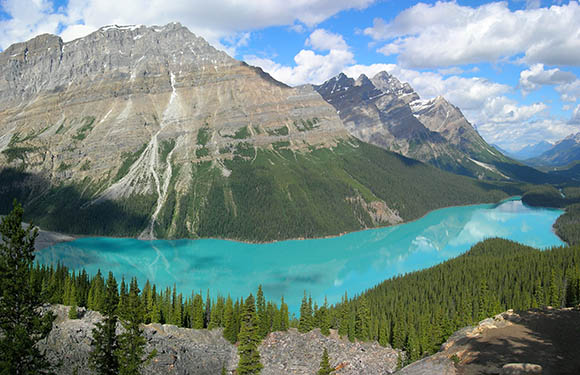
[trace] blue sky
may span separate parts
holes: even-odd
[[[266,0],[257,1],[215,0],[210,2],[203,0],[0,0],[0,48],[5,49],[12,43],[25,40],[44,32],[59,34],[66,41],[83,36],[107,24],[132,24],[159,25],[179,21],[215,46],[248,63],[260,66],[277,79],[291,85],[322,82],[341,72],[354,77],[364,73],[370,77],[383,69],[411,84],[423,99],[441,95],[460,108],[487,141],[512,150],[544,140],[553,142],[580,130],[580,7],[577,1],[522,0],[502,2],[479,1],[427,2],[384,0]]]

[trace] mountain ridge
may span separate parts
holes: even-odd
[[[444,170],[481,179],[502,180],[514,179],[530,182],[551,181],[553,178],[507,157],[485,141],[463,115],[460,109],[441,96],[423,101],[408,83],[402,83],[395,77],[384,71],[378,73],[371,79],[362,73],[356,80],[342,73],[321,84],[313,86],[337,111],[351,134],[365,141],[380,147],[433,165]]]
[[[412,220],[430,210],[448,205],[497,201],[507,195],[493,187],[448,175],[408,159],[376,149],[352,137],[336,112],[311,86],[287,87],[258,68],[251,67],[220,52],[176,22],[165,26],[106,26],[85,37],[64,44],[58,36],[43,35],[12,46],[0,54],[0,157],[3,210],[15,196],[26,203],[27,212],[45,229],[80,234],[138,236],[142,239],[216,237],[261,241],[328,235]],[[426,188],[434,180],[438,191]]]

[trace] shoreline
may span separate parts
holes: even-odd
[[[451,208],[485,205],[498,205],[508,201],[521,200],[521,196],[510,196],[497,202],[464,204],[443,207],[434,209],[429,211],[417,218],[392,225],[386,225],[343,232],[335,234],[317,237],[300,237],[277,240],[269,241],[250,241],[230,238],[210,237],[191,238],[169,239],[165,239],[141,240],[135,237],[121,236],[110,236],[77,234],[71,234],[46,230],[39,227],[39,235],[35,244],[36,251],[42,250],[60,243],[72,242],[78,239],[89,238],[133,239],[143,241],[147,241],[168,240],[172,241],[187,240],[220,240],[248,244],[269,244],[286,241],[297,241],[338,238],[352,233],[356,233],[369,230],[374,230],[384,228],[390,228],[415,222],[436,211]],[[562,242],[566,242],[558,236]]]

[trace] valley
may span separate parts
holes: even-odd
[[[156,25],[99,26],[75,38],[43,33],[0,49],[0,373],[15,373],[24,345],[33,366],[49,367],[39,349],[66,374],[215,373],[243,375],[293,373],[343,374],[498,373],[507,360],[516,362],[518,352],[493,345],[502,338],[486,331],[490,326],[511,342],[534,335],[522,326],[543,318],[539,335],[552,341],[558,325],[546,321],[564,316],[576,318],[580,299],[580,132],[555,141],[540,134],[566,134],[577,125],[579,107],[573,109],[571,94],[562,94],[563,109],[577,116],[565,122],[543,112],[552,99],[518,107],[512,97],[525,96],[543,80],[525,81],[537,69],[562,80],[555,91],[569,90],[570,76],[535,64],[505,96],[511,86],[476,77],[479,67],[444,66],[413,71],[410,63],[360,65],[343,38],[317,26],[315,21],[291,25],[297,34],[314,27],[290,69],[262,55],[242,54],[256,33],[201,37],[179,22]],[[366,47],[393,38],[380,52],[385,58],[414,38],[397,36],[392,27]],[[347,62],[341,70],[332,64],[310,73],[301,70],[328,57]],[[517,149],[516,139],[522,131],[535,141]],[[552,372],[559,364],[543,355],[541,365]],[[377,34],[377,30],[364,29],[355,38]],[[8,342],[21,334],[22,342]],[[577,363],[565,367],[573,373]]]

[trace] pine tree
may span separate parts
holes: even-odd
[[[321,307],[319,311],[320,317],[320,325],[321,333],[327,337],[330,333],[330,327],[331,323],[330,318],[330,314],[328,310],[328,304],[326,296],[324,302],[324,303],[322,307]]]
[[[256,303],[258,323],[258,333],[261,338],[265,338],[268,333],[270,328],[269,325],[269,321],[267,315],[265,298],[263,292],[262,287],[263,286],[259,285],[256,298]]]
[[[204,329],[204,309],[203,302],[201,294],[195,294],[193,298],[192,311],[192,328],[197,329]]]
[[[557,308],[561,307],[560,277],[553,267],[550,274],[550,289],[549,287],[550,293],[550,306]]]
[[[43,315],[38,311],[42,303],[39,297],[40,291],[30,285],[30,275],[34,259],[34,243],[39,231],[31,225],[27,229],[22,228],[23,209],[15,200],[12,211],[0,221],[0,233],[1,237],[0,246],[0,374],[45,374],[50,373],[50,365],[43,353],[39,351],[35,344],[47,336],[52,327],[53,315],[48,313]]]
[[[371,318],[370,315],[370,311],[365,297],[361,296],[359,300],[359,307],[356,314],[355,335],[356,338],[363,341],[369,340],[370,336],[370,322]]]
[[[68,314],[68,318],[72,320],[78,319],[79,318],[78,313],[78,308],[75,302],[70,308]]]
[[[312,313],[311,302],[312,302],[311,298],[307,299],[306,292],[304,294],[301,305],[300,310],[300,318],[298,328],[299,332],[303,333],[308,332],[312,329]]]
[[[331,367],[328,352],[326,348],[324,348],[321,360],[319,369],[317,373],[317,375],[330,375],[333,371],[334,373],[335,369]]]
[[[117,283],[111,272],[109,272],[104,298],[103,311],[104,318],[102,322],[96,323],[96,328],[93,329],[93,333],[92,350],[89,357],[89,363],[91,368],[99,375],[114,375],[118,373],[119,369],[119,364],[117,356],[118,344],[118,338],[116,333],[117,317],[117,311],[119,300]]]
[[[259,374],[263,366],[260,361],[260,356],[258,351],[258,347],[261,340],[259,336],[256,312],[254,298],[251,293],[246,300],[243,311],[239,336],[239,346],[238,344],[239,361],[237,369],[237,373],[240,375],[244,375]]]
[[[280,326],[280,330],[282,331],[286,331],[288,330],[290,326],[289,321],[289,316],[288,305],[285,303],[283,295],[281,298],[280,313],[281,320]]]
[[[146,340],[139,325],[143,322],[144,316],[144,309],[139,296],[139,290],[136,278],[132,278],[125,308],[128,318],[122,321],[125,332],[118,336],[118,348],[115,354],[118,359],[120,375],[139,375],[143,366],[157,353],[155,351],[146,356],[145,351]]]
[[[234,344],[237,340],[238,333],[236,323],[234,316],[233,302],[230,296],[228,295],[225,306],[224,313],[224,328],[223,335],[230,343]]]

